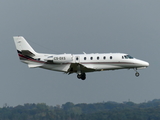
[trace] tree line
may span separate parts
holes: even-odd
[[[64,104],[60,105],[53,106],[49,106],[44,103],[40,103],[36,104],[27,103],[23,105],[19,105],[14,107],[9,106],[6,104],[1,108],[0,109],[0,120],[160,120],[160,99],[154,99],[154,100],[142,103],[137,104],[130,101],[121,103],[113,102],[113,101],[97,103],[88,104],[86,103],[75,104],[71,102],[68,102]]]

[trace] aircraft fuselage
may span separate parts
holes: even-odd
[[[73,73],[77,73],[77,77],[82,80],[86,79],[86,74],[84,74],[88,72],[101,71],[109,70],[124,69],[134,69],[136,70],[136,74],[135,74],[138,78],[139,74],[136,69],[145,68],[149,66],[149,63],[145,61],[134,58],[131,56],[127,54],[121,53],[101,53],[85,54],[87,53],[81,54],[48,54],[38,53],[33,50],[33,49],[23,37],[14,37],[15,42],[19,57],[21,61],[27,64],[31,68],[37,68],[37,67],[55,71],[64,72],[69,74]]]

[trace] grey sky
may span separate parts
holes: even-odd
[[[160,0],[154,0],[96,0],[40,0],[36,1],[30,0],[16,0],[12,1],[6,0],[2,0],[0,3],[0,34],[1,68],[0,91],[0,106],[6,103],[11,106],[27,103],[45,103],[48,105],[60,105],[67,102],[80,103],[91,103],[107,101],[112,101],[121,102],[130,100],[137,103],[151,100],[156,98],[160,98],[160,79],[159,68],[160,34]],[[21,35],[25,37],[31,45],[37,52],[52,53],[81,53],[84,51],[87,53],[99,53],[118,52],[127,53],[137,58],[148,61],[150,64],[149,68],[140,71],[140,77],[136,78],[135,75],[135,71],[131,70],[108,71],[91,73],[87,74],[87,79],[83,81],[77,79],[76,74],[70,75],[66,75],[62,73],[40,69],[30,69],[24,64],[19,61],[12,36]]]

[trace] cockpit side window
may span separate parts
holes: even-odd
[[[124,55],[125,59],[133,59],[133,57],[129,55],[125,55],[125,57]]]
[[[127,58],[129,57],[125,56],[124,55],[125,59],[129,59]]]
[[[127,55],[129,59],[133,59],[133,57],[129,55]]]

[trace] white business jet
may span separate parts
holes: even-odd
[[[73,73],[77,73],[77,78],[80,79],[85,80],[86,78],[86,73],[88,72],[103,71],[108,70],[127,69],[133,69],[136,71],[135,76],[139,77],[139,72],[138,74],[137,69],[145,68],[149,66],[149,63],[135,58],[127,54],[121,53],[106,53],[98,54],[100,53],[90,54],[85,54],[87,53],[79,54],[48,54],[38,53],[33,50],[33,49],[25,39],[21,36],[16,36],[15,35],[14,40],[17,50],[18,54],[21,61],[27,64],[29,68],[42,68],[50,70],[62,72],[70,74]]]

